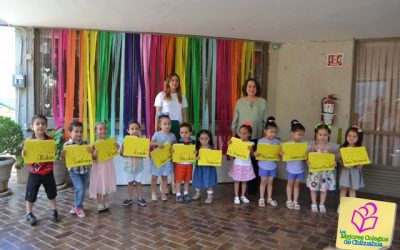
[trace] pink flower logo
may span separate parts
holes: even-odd
[[[374,229],[376,225],[378,218],[377,216],[373,216],[377,213],[377,208],[376,204],[372,202],[368,202],[357,210],[354,210],[352,216],[351,223],[355,226],[359,233],[361,233],[368,230]]]

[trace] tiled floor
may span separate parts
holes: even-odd
[[[125,195],[126,187],[118,187],[118,191],[112,195],[110,213],[97,214],[95,202],[88,199],[86,203],[86,218],[79,218],[68,214],[72,200],[72,189],[70,188],[59,192],[58,202],[61,219],[57,224],[53,223],[49,220],[50,210],[45,194],[41,191],[34,209],[34,214],[40,219],[38,225],[34,227],[29,226],[24,219],[25,210],[24,195],[24,186],[12,184],[13,195],[0,199],[0,249],[48,249],[52,248],[63,249],[144,249],[322,249],[326,247],[335,245],[337,218],[335,193],[329,193],[328,214],[312,214],[309,208],[309,194],[305,188],[302,189],[302,209],[298,211],[290,210],[285,207],[285,182],[277,182],[275,186],[275,197],[278,202],[278,207],[267,206],[265,209],[257,206],[256,198],[252,198],[251,203],[247,205],[233,205],[233,184],[221,184],[217,187],[213,204],[205,204],[203,200],[180,204],[176,203],[173,196],[166,202],[150,202],[149,197],[150,186],[145,186],[145,196],[149,202],[147,208],[136,205],[126,208],[121,206],[121,201]],[[398,212],[394,243],[391,249],[400,249],[400,217]]]

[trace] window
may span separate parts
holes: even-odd
[[[364,139],[364,144],[367,148],[373,165],[379,165],[400,167],[400,38],[399,40],[381,41],[367,41],[358,43],[357,52],[357,65],[354,106],[353,121],[364,129],[365,134]]]

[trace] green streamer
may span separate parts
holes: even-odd
[[[100,32],[99,36],[98,51],[98,56],[97,79],[98,84],[97,89],[98,89],[96,115],[96,121],[102,121],[108,123],[109,119],[109,105],[108,94],[111,66],[111,60],[114,44],[114,33],[110,32]]]
[[[201,58],[201,39],[199,38],[193,38],[192,43],[192,78],[191,76],[192,82],[192,87],[193,109],[194,131],[195,135],[199,130],[200,132],[200,100],[201,94],[200,90]]]

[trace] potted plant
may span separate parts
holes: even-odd
[[[56,146],[55,158],[54,169],[54,175],[57,187],[57,189],[61,189],[66,187],[66,177],[68,174],[67,167],[66,169],[65,165],[61,159],[61,154],[63,147],[64,142],[65,144],[64,129],[62,128],[57,128],[59,129],[52,130],[48,132],[48,135],[54,139]]]
[[[8,187],[8,183],[13,165],[17,162],[17,166],[21,167],[23,162],[21,154],[22,150],[23,134],[21,127],[15,122],[11,118],[7,117],[0,116],[0,197],[7,195],[12,193]]]

